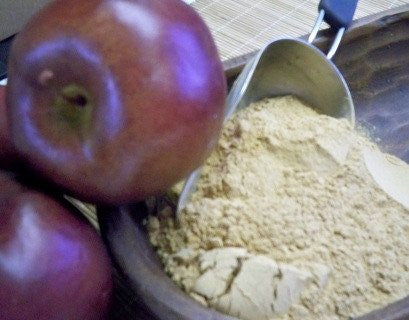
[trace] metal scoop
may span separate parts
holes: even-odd
[[[352,20],[357,4],[357,0],[322,0],[319,5],[319,15],[307,42],[302,40],[290,38],[284,38],[272,41],[262,48],[254,58],[248,62],[234,84],[228,96],[225,117],[226,121],[238,109],[245,108],[251,103],[267,97],[290,95],[295,95],[317,109],[324,114],[338,118],[347,118],[354,126],[355,120],[355,113],[352,98],[346,82],[337,68],[331,61],[341,41],[342,37]],[[334,41],[327,55],[324,54],[312,44],[324,20],[337,31]],[[185,206],[194,190],[201,171],[200,167],[190,175],[186,181],[178,201],[177,213]]]

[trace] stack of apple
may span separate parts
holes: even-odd
[[[203,162],[216,142],[223,119],[226,87],[222,66],[213,40],[205,24],[191,8],[179,0],[55,0],[33,18],[16,38],[9,58],[8,85],[0,89],[0,220],[0,319],[16,320],[71,319],[85,320],[105,318],[112,291],[111,268],[105,248],[96,232],[63,199],[64,194],[95,204],[117,206],[142,200],[149,196],[161,194]]]

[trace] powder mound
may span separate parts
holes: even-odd
[[[266,319],[296,320],[301,319],[346,319],[364,314],[404,297],[409,291],[409,212],[380,189],[367,170],[363,155],[364,150],[377,148],[369,139],[353,130],[348,122],[319,114],[294,97],[287,96],[259,101],[238,112],[225,125],[218,145],[206,163],[197,189],[190,202],[176,219],[169,207],[147,220],[147,227],[151,243],[155,246],[169,276],[184,290],[200,303],[245,320]]]
[[[200,269],[202,274],[197,280],[192,291],[206,298],[210,306],[229,314],[246,320],[257,319],[268,319],[288,311],[292,304],[297,301],[308,282],[312,280],[312,274],[299,270],[295,267],[283,264],[278,264],[274,261],[264,256],[257,256],[249,254],[244,248],[221,248],[208,251],[200,255]]]

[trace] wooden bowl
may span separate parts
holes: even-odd
[[[363,19],[355,23],[344,39],[335,60],[350,87],[355,103],[358,124],[368,129],[380,142],[383,149],[409,162],[409,11],[409,4],[381,15]],[[117,319],[128,319],[209,320],[222,320],[235,319],[202,306],[182,292],[165,274],[155,253],[148,240],[142,223],[143,217],[147,214],[145,204],[141,203],[128,208],[118,210],[100,207],[98,214],[102,233],[117,267],[121,272],[131,291],[128,295],[128,310]],[[396,320],[409,319],[409,297],[359,318],[361,320],[377,319]],[[226,62],[226,74],[231,80],[239,72],[245,62],[251,55]],[[319,47],[323,49],[328,47],[330,36],[328,32],[323,32],[317,42]]]

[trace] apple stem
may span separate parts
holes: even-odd
[[[69,103],[73,105],[76,105],[80,107],[85,107],[87,103],[88,102],[86,97],[82,95],[78,95],[74,96],[63,95],[64,100]]]
[[[91,117],[94,105],[91,97],[87,90],[81,85],[74,83],[65,85],[61,88],[58,88],[58,92],[56,92],[55,98],[52,104],[53,104],[54,116],[61,121],[78,132],[79,131],[82,136],[86,136],[88,132],[91,121]]]
[[[74,84],[71,84],[64,87],[61,93],[61,97],[70,105],[75,106],[82,108],[86,107],[89,103],[89,98],[87,93],[85,89],[82,87],[78,85]]]

